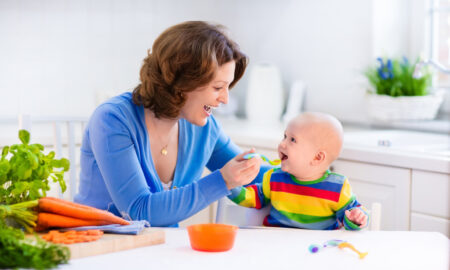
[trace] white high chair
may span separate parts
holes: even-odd
[[[267,206],[261,209],[249,208],[243,207],[236,204],[226,197],[221,198],[223,199],[218,200],[216,218],[216,223],[223,223],[233,225],[240,227],[255,226],[262,226],[264,218],[269,214],[270,210],[270,206]]]
[[[221,223],[233,225],[240,227],[245,227],[262,226],[263,221],[265,217],[269,214],[270,210],[270,206],[267,206],[261,209],[248,208],[240,206],[236,204],[226,197],[219,200],[217,206],[216,223]],[[370,223],[368,229],[374,231],[380,230],[381,214],[381,203],[372,203],[371,208],[369,211],[370,217]]]

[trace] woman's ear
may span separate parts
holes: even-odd
[[[311,160],[311,165],[316,166],[320,165],[321,164],[325,161],[326,157],[326,152],[322,151],[318,151],[315,155],[312,161]]]

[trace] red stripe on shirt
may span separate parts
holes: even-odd
[[[261,209],[261,203],[260,199],[258,195],[257,188],[255,185],[248,186],[252,189],[253,189],[255,195],[255,208],[257,209]]]
[[[271,182],[270,185],[271,191],[276,191],[289,193],[314,197],[325,199],[333,201],[338,202],[339,200],[340,193],[335,192],[326,190],[323,190],[306,186],[290,184],[279,182]]]

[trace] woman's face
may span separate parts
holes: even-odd
[[[207,118],[212,114],[212,110],[218,107],[221,103],[226,104],[228,103],[228,97],[229,85],[234,80],[235,64],[234,60],[219,66],[213,80],[205,86],[199,88],[185,94],[187,97],[186,103],[181,110],[180,116],[193,124],[200,126],[204,126],[207,122]]]

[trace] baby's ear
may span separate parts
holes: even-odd
[[[316,166],[321,164],[325,161],[326,157],[326,152],[322,151],[318,151],[315,155],[312,161],[312,165]]]

